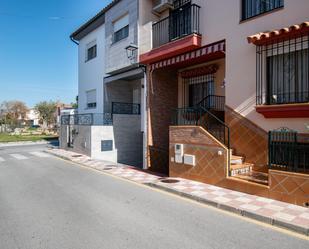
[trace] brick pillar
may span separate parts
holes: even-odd
[[[168,168],[169,138],[169,127],[171,123],[172,111],[177,108],[178,98],[178,81],[177,70],[163,69],[148,72],[148,164],[150,170],[160,173],[168,174],[169,170]]]

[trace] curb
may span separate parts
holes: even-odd
[[[283,228],[290,231],[295,232],[299,234],[304,235],[309,237],[309,228],[302,227],[294,225],[290,223],[265,216],[251,212],[251,211],[239,209],[225,204],[210,200],[206,199],[173,189],[154,182],[140,183],[146,186],[158,189],[173,194],[193,200],[200,203],[205,204],[212,207],[239,215],[254,220],[270,225],[280,228]],[[82,163],[76,162],[65,156],[60,155],[52,152],[52,150],[45,150],[44,152],[55,156],[62,159],[73,162],[79,165],[90,168],[89,166]],[[103,172],[110,175],[113,175],[107,171]],[[133,182],[135,181],[129,180],[131,179],[123,178],[129,181]]]
[[[145,185],[165,191],[183,197],[188,198],[195,201],[226,211],[251,219],[277,227],[286,229],[290,231],[298,233],[304,235],[309,236],[309,227],[308,229],[303,227],[297,226],[287,222],[279,220],[269,217],[258,214],[245,210],[240,209],[224,204],[209,200],[196,196],[173,189],[154,183],[145,183]]]

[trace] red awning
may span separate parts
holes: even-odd
[[[193,63],[204,62],[215,59],[222,58],[225,56],[225,51],[226,47],[225,44],[225,40],[218,42],[208,45],[205,46],[183,54],[179,55],[154,63],[150,65],[151,70],[160,69],[160,68],[176,66],[180,66]]]
[[[292,36],[295,37],[300,37],[300,36],[308,34],[309,30],[309,22],[303,22],[303,23],[296,25],[294,25],[280,29],[266,32],[261,32],[248,37],[247,38],[249,43],[252,43],[256,45],[262,45],[274,42],[282,41]]]

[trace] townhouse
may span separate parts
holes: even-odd
[[[78,68],[79,76],[78,115],[66,115],[62,116],[61,137],[61,148],[70,149],[90,156],[95,159],[99,159],[114,162],[124,163],[138,167],[146,167],[146,136],[145,129],[146,125],[145,102],[146,95],[145,68],[138,63],[138,47],[141,42],[139,34],[139,0],[133,0],[113,1],[95,16],[75,31],[69,38],[78,45]]]
[[[309,68],[309,6],[306,0],[235,0],[231,1],[217,0],[122,0],[114,1],[89,22],[73,34],[72,38],[79,41],[81,52],[86,51],[81,41],[105,25],[105,48],[101,63],[106,63],[98,81],[101,87],[99,99],[101,108],[97,115],[110,116],[110,140],[117,151],[126,151],[125,144],[138,149],[130,155],[141,155],[144,168],[176,177],[182,177],[301,205],[308,205],[309,197]],[[80,108],[84,108],[81,95],[86,96],[91,87],[86,79],[80,81]],[[128,117],[138,120],[138,132],[129,136]],[[100,142],[92,146],[102,149],[106,134],[95,135]],[[121,132],[121,138],[127,137],[127,141],[117,143],[116,126]],[[117,161],[128,162],[117,155]],[[101,24],[95,23],[101,18]],[[83,67],[85,62],[80,61]]]

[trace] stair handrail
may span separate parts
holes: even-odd
[[[224,102],[223,104],[215,105],[218,103],[215,99],[214,103],[215,103],[214,107],[210,106],[208,106],[209,101],[208,103],[207,99],[212,99],[210,98],[217,99],[225,99],[225,96],[223,96],[211,94],[212,95],[208,95],[201,100],[201,101],[196,104],[197,107],[201,106],[204,107],[206,107],[202,104],[206,102],[207,106],[205,106],[209,109],[216,109],[220,110],[221,109],[220,107],[222,106],[224,111]]]
[[[223,126],[227,129],[227,143],[225,143],[225,134],[224,137],[224,141],[223,143],[228,147],[226,148],[230,149],[230,127],[225,123],[221,120],[215,115],[205,108],[201,106],[199,108],[204,112],[206,113],[213,118]]]

